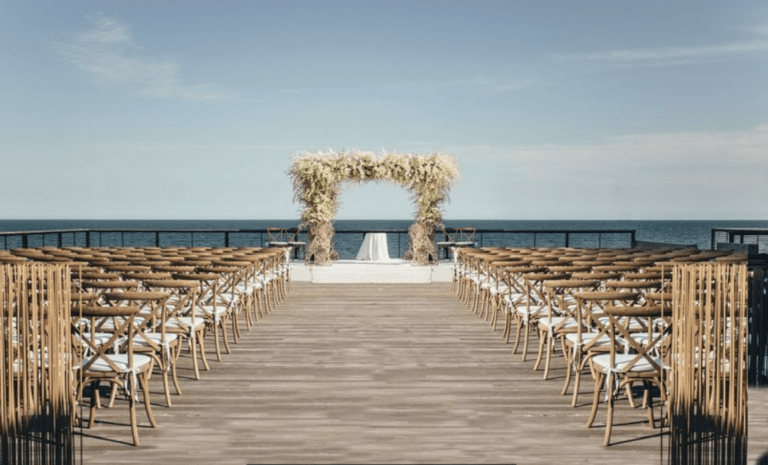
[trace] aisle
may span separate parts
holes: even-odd
[[[98,437],[85,439],[84,463],[187,463],[349,463],[353,462],[400,463],[426,462],[471,463],[659,463],[659,437],[644,424],[645,412],[620,405],[613,440],[626,442],[607,448],[601,446],[603,428],[585,429],[590,388],[583,389],[583,407],[569,408],[570,398],[560,396],[562,364],[555,367],[553,380],[544,381],[516,356],[512,356],[500,337],[454,298],[447,284],[385,284],[327,285],[296,283],[294,291],[278,308],[257,324],[229,354],[198,381],[189,379],[189,370],[183,370],[183,396],[175,396],[173,409],[163,407],[159,377],[153,377],[154,409],[160,428],[141,427],[142,446],[137,449],[120,441],[130,441],[126,409],[101,410],[99,419],[118,424],[101,423],[87,433]]]

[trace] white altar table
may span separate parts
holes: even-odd
[[[356,256],[356,260],[380,262],[389,261],[389,259],[386,233],[366,233],[362,244]]]

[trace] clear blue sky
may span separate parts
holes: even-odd
[[[768,1],[695,0],[365,1],[201,1],[1,0],[0,17],[0,219],[92,218],[271,219],[299,218],[287,172],[297,151],[357,149],[417,153],[445,152],[457,158],[462,174],[445,209],[446,219],[768,219]],[[382,182],[346,187],[338,219],[409,218],[415,209],[402,189]]]

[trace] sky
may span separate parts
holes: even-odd
[[[292,219],[300,216],[287,172],[298,153],[348,149],[419,154],[444,153],[457,159],[461,174],[444,209],[444,219],[680,219],[768,219],[768,1],[656,0],[357,1],[161,0],[1,0],[0,17],[0,219]],[[344,186],[337,219],[409,219],[416,210],[405,189],[383,181]]]

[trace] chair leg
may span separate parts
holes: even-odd
[[[516,328],[515,341],[514,345],[512,349],[512,353],[516,355],[521,339],[521,332],[524,325],[527,329],[527,324],[523,322],[522,318],[516,315],[515,317],[516,323]],[[511,325],[511,318],[510,323]]]
[[[603,385],[605,378],[606,374],[599,372],[595,379],[593,402],[592,409],[586,425],[587,427],[591,427],[596,417],[597,412],[600,401],[599,397],[602,390]]]
[[[614,416],[614,397],[613,393],[609,393],[607,407],[608,411],[607,416],[606,429],[603,443],[604,447],[609,445],[612,431],[612,427]]]
[[[221,362],[222,360],[220,345],[219,338],[219,330],[220,322],[216,321],[214,315],[214,320],[212,326],[213,326],[214,344],[215,349],[217,357],[217,361]]]
[[[522,355],[521,360],[526,362],[529,347],[530,337],[530,332],[536,332],[537,330],[535,325],[533,325],[531,320],[529,320],[525,328],[524,339],[524,343]]]
[[[139,374],[137,377],[142,389],[143,393],[143,398],[145,406],[145,410],[150,423],[152,427],[157,427],[157,423],[151,408],[151,402],[149,389],[148,385],[148,381],[145,374]]]
[[[630,382],[625,385],[625,389],[628,400],[630,407],[635,408],[636,408],[636,406],[632,389],[632,383]],[[644,401],[644,405],[645,407],[645,403]]]
[[[197,353],[196,355],[197,349],[197,344],[196,339],[199,337],[194,332],[192,336],[189,340],[188,343],[191,354],[195,376],[195,379],[200,379],[199,366],[198,367]]]
[[[231,350],[227,334],[227,330],[226,325],[228,319],[225,314],[220,321],[221,330],[223,338],[224,347],[226,354],[231,354]],[[234,335],[234,328],[233,333]]]
[[[234,343],[238,343],[241,336],[239,325],[239,318],[238,313],[239,309],[234,309],[231,319],[232,323],[232,336]]]
[[[511,333],[511,323],[512,317],[511,312],[509,308],[505,308],[504,311],[505,318],[504,323],[504,329],[502,337],[504,338],[505,344],[509,344]]]
[[[182,392],[179,383],[177,371],[178,357],[179,359],[181,348],[181,344],[182,343],[178,342],[174,351],[171,352],[171,357],[173,358],[173,362],[171,366],[172,379],[174,384],[175,392],[176,390],[177,395],[182,395]]]
[[[205,333],[203,329],[197,338],[197,342],[202,362],[204,367],[206,371],[210,371],[210,367],[208,363],[204,345],[204,339]]]
[[[100,405],[100,395],[99,393],[100,381],[96,381],[91,383],[90,382],[92,391],[91,394],[91,403],[89,411],[89,417],[88,424],[87,428],[90,429],[93,425],[95,421],[95,416],[96,410]]]
[[[561,395],[566,395],[573,375],[574,367],[574,358],[573,353],[568,347],[566,343],[566,339],[562,337],[561,341],[562,349],[566,362],[566,375],[563,387],[561,391]]]
[[[140,442],[138,430],[137,426],[136,409],[136,400],[134,395],[129,395],[129,410],[130,420],[133,442],[135,446],[140,446]]]
[[[544,372],[543,379],[548,379],[550,368],[552,355],[554,351],[554,342],[552,336],[547,336],[547,357],[545,363],[545,368]]]
[[[581,359],[582,355],[579,351],[573,365],[576,371],[575,376],[574,384],[574,388],[571,405],[572,407],[576,407],[578,399],[582,374],[586,361]]]
[[[168,374],[166,368],[166,364],[170,362],[167,361],[159,366],[162,372],[163,383],[164,393],[166,402],[166,406],[170,408],[171,406],[170,387],[168,378]]]
[[[547,343],[549,338],[547,330],[539,329],[539,347],[536,361],[533,368],[534,371],[537,371],[541,363],[543,356],[544,347]]]

